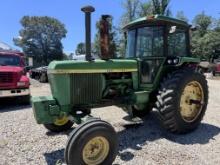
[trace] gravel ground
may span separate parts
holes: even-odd
[[[173,135],[163,130],[158,124],[154,112],[147,116],[144,125],[139,125],[127,126],[126,121],[122,119],[127,115],[122,110],[116,107],[108,107],[93,110],[93,114],[113,124],[118,133],[120,144],[119,153],[114,163],[116,165],[125,165],[169,164],[187,164],[205,164],[215,165],[220,164],[220,103],[220,80],[209,80],[210,98],[207,112],[201,125],[195,132],[185,135]],[[41,125],[37,125],[34,119],[32,111],[30,106],[20,106],[16,105],[15,100],[6,100],[5,104],[0,106],[0,165],[17,164],[39,165],[47,164],[51,165],[56,164],[57,160],[63,160],[65,144],[67,140],[68,132],[57,134],[50,133]],[[33,96],[46,95],[50,94],[49,84],[41,84],[35,81],[32,81],[31,91]]]

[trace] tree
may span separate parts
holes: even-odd
[[[197,31],[193,32],[192,35],[192,52],[194,56],[198,56],[207,60],[208,60],[212,57],[213,53],[214,50],[219,49],[220,45],[220,34],[218,20],[216,21],[215,26],[211,26],[213,25],[213,21],[212,17],[207,15],[203,12],[200,14],[196,15],[194,19],[193,20],[193,25],[197,27]]]
[[[156,14],[170,16],[171,14],[171,10],[170,12],[169,6],[170,0],[152,0],[153,10],[153,14]]]
[[[192,50],[193,55],[208,60],[212,57],[213,53],[214,50],[218,50],[220,47],[220,33],[212,30],[212,31],[207,32],[203,37],[201,37],[198,35],[193,37],[192,44],[193,49]]]
[[[148,16],[149,15],[153,15],[153,6],[151,1],[146,1],[148,2],[144,2],[140,3],[140,7],[138,15],[140,17]]]
[[[137,18],[138,14],[138,13],[140,2],[139,0],[125,0],[122,4],[123,7],[125,11],[121,18],[121,25],[119,26],[123,26]]]
[[[63,47],[61,42],[62,38],[66,37],[67,30],[65,28],[64,24],[63,24],[58,20],[54,18],[45,16],[43,17],[34,16],[32,17],[28,16],[24,16],[21,20],[20,22],[22,26],[22,28],[19,32],[20,37],[14,39],[14,44],[22,48],[24,53],[28,56],[33,57],[36,63],[40,65],[48,65],[50,61],[55,60],[59,60],[63,59]]]
[[[116,35],[116,33],[113,26],[113,17],[109,16],[109,18],[107,18],[108,24],[108,29],[109,37],[108,35],[109,43],[108,41],[109,45],[109,54],[113,56],[115,56],[117,53]],[[101,49],[100,44],[101,46],[100,30],[100,23],[102,20],[103,19],[99,19],[101,20],[96,23],[97,32],[95,36],[93,47],[92,49],[94,54],[96,54],[100,56],[101,54]]]
[[[75,52],[76,55],[81,55],[86,53],[85,43],[82,43],[82,42],[78,44],[76,49]]]
[[[183,11],[178,11],[176,15],[176,18],[186,22],[189,22],[188,18],[185,16]]]
[[[212,17],[205,14],[204,10],[201,14],[196,15],[194,19],[193,20],[194,27],[195,25],[198,29],[199,33],[201,36],[201,37],[205,35],[210,27],[212,23]]]

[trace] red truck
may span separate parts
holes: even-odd
[[[20,52],[14,51],[0,51],[0,103],[2,98],[11,98],[15,97],[19,99],[22,103],[29,103],[30,97],[30,91],[29,89],[30,83],[29,79],[26,74],[24,54]]]
[[[220,72],[220,60],[216,61],[215,67],[213,73],[214,77],[215,76],[218,74],[219,76]]]

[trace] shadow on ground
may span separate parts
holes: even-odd
[[[11,111],[15,111],[22,110],[27,108],[31,108],[31,105],[29,104],[22,104],[18,98],[1,98],[0,101],[0,113],[8,112]]]
[[[44,156],[46,161],[48,165],[61,165],[62,163],[63,161],[64,163],[64,149],[60,149],[62,150],[58,150],[51,153],[44,153]]]
[[[49,131],[47,132],[46,133],[47,136],[57,136],[58,134],[61,135],[67,135],[67,136],[76,128],[74,127],[73,127],[67,131],[59,133]]]
[[[152,141],[154,141],[158,139],[166,139],[175,143],[184,144],[182,145],[200,144],[204,144],[208,143],[210,139],[214,139],[216,135],[220,134],[220,128],[213,125],[211,125],[207,123],[202,123],[198,128],[198,129],[191,133],[182,135],[178,135],[172,134],[164,130],[160,127],[156,121],[155,113],[151,113],[150,115],[145,118],[145,122],[141,125],[124,125],[125,129],[119,132],[118,131],[119,143],[119,157],[124,161],[128,161],[133,159],[134,155],[126,149],[141,150],[143,146]],[[63,150],[54,151],[50,153],[45,153],[44,155],[46,160],[48,164],[55,163],[59,159],[63,161],[64,152],[64,148]]]

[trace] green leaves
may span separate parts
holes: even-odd
[[[63,24],[58,20],[54,18],[45,16],[44,17],[32,16],[33,17],[28,16],[24,16],[21,20],[20,22],[22,26],[22,28],[19,32],[19,37],[14,39],[14,44],[22,48],[25,54],[28,56],[34,57],[35,64],[40,65],[48,65],[49,62],[53,60],[61,60],[63,57],[63,50],[62,52],[63,47],[61,42],[62,38],[66,37],[67,30],[65,28],[64,24]]]
[[[153,14],[156,14],[169,16],[171,14],[170,10],[168,6],[169,6],[170,0],[152,0],[153,8]]]
[[[82,42],[78,44],[76,49],[75,52],[76,55],[81,55],[86,53],[86,48],[85,43],[82,43]]]
[[[201,37],[206,34],[207,30],[209,29],[212,24],[212,17],[205,14],[205,12],[201,12],[203,13],[199,14],[196,16],[195,17],[193,20],[193,24],[197,27],[200,33]]]
[[[192,37],[192,52],[194,56],[198,56],[204,59],[209,60],[213,55],[213,51],[220,48],[220,41],[219,20],[215,20],[210,16],[206,15],[203,11],[201,14],[199,14],[194,18],[193,23],[197,28],[197,31],[193,32]]]
[[[176,15],[176,18],[186,22],[189,22],[188,18],[185,16],[183,11],[178,11]]]

